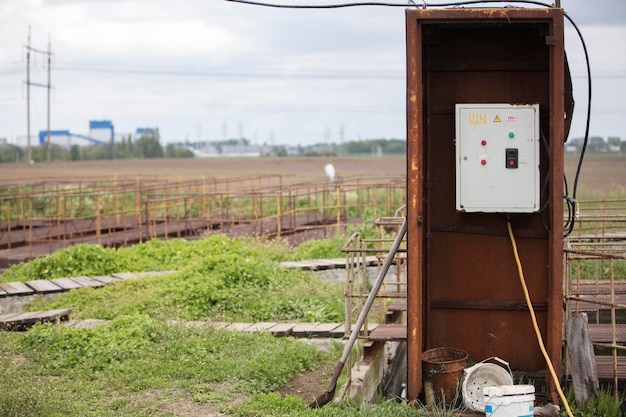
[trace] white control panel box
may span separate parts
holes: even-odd
[[[540,211],[540,174],[539,169],[540,147],[539,105],[485,104],[456,104],[455,109],[456,133],[455,147],[456,151],[456,211],[471,212],[529,213]]]

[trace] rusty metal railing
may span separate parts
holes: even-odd
[[[626,199],[598,200],[580,202],[581,211],[576,221],[576,229],[565,241],[564,255],[565,277],[564,281],[565,315],[566,319],[580,312],[585,312],[590,315],[591,325],[603,324],[610,327],[610,340],[594,341],[593,343],[597,350],[610,350],[614,395],[618,395],[618,384],[620,377],[618,358],[620,351],[626,351],[626,344],[618,337],[620,325],[626,325]]]
[[[376,237],[365,237],[362,232],[354,232],[341,249],[346,255],[346,281],[344,293],[345,305],[345,338],[353,331],[358,331],[361,339],[367,339],[372,330],[379,324],[384,324],[389,304],[395,300],[407,298],[406,286],[406,238],[402,241],[393,255],[393,268],[389,269],[383,280],[361,328],[353,329],[355,318],[360,315],[365,306],[366,300],[370,296],[371,280],[374,272],[380,273],[405,220],[402,210],[398,210],[395,217],[379,217],[374,222]],[[357,364],[363,355],[363,345],[357,347]],[[352,368],[350,358],[348,360],[348,369]]]

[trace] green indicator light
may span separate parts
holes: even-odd
[[[514,138],[515,134],[513,132],[509,132],[508,136],[510,137],[508,138]]]

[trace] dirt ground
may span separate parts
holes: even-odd
[[[592,193],[605,194],[611,192],[626,195],[626,154],[610,153],[590,153],[585,156],[581,169],[578,190],[579,196]],[[568,154],[565,159],[565,171],[570,189],[571,194],[574,183],[575,174],[579,160],[578,155]]]
[[[129,160],[41,163],[32,165],[0,163],[0,183],[28,179],[75,179],[105,176],[152,176],[176,178],[205,176],[219,178],[237,177],[251,175],[286,175],[292,183],[325,179],[324,166],[329,163],[334,164],[337,177],[346,177],[358,175],[406,175],[406,162],[404,157],[344,157],[234,158],[180,159]],[[586,155],[581,171],[578,189],[579,194],[592,193],[609,193],[626,189],[626,155],[590,153]],[[564,161],[568,184],[572,188],[579,155],[567,154]]]
[[[264,158],[217,158],[195,159],[156,159],[73,162],[40,163],[31,165],[21,164],[0,164],[0,180],[70,178],[75,179],[99,176],[121,176],[150,175],[175,178],[182,176],[226,178],[253,175],[289,175],[295,183],[307,180],[318,180],[326,178],[324,168],[326,164],[333,164],[338,178],[356,175],[404,175],[406,170],[404,157],[382,157],[378,158],[356,157],[344,158],[308,157]]]

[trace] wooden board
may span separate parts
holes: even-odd
[[[345,325],[341,324],[329,332],[329,337],[338,338],[342,338],[345,336],[347,339],[350,335],[349,331],[346,337]],[[374,331],[379,325],[377,324],[368,324],[367,331],[368,329],[368,334]],[[364,331],[365,330],[361,329],[360,334],[362,336],[364,335]]]
[[[137,277],[154,276],[170,275],[178,271],[174,270],[169,270],[167,271],[160,271],[140,272],[134,273]]]
[[[407,336],[407,329],[405,324],[386,324],[384,325],[379,325],[372,331],[368,337],[368,340],[381,341],[399,341],[406,340]]]
[[[119,273],[115,273],[111,275],[112,277],[124,280],[136,278],[139,276],[137,273],[127,272],[121,272]]]
[[[28,282],[27,280],[26,285],[32,288],[35,292],[43,294],[48,293],[53,293],[65,291],[61,287],[48,280],[33,280]]]
[[[6,315],[9,316],[0,320],[0,329],[7,330],[20,329],[30,327],[37,323],[50,322],[57,324],[63,321],[68,321],[73,310],[72,308],[22,313],[15,315]]]
[[[316,323],[298,323],[292,330],[292,336],[297,337],[311,337],[316,326],[317,327],[320,323],[318,322],[314,322]]]
[[[293,327],[295,327],[295,323],[279,323],[274,326],[269,329],[269,330],[274,336],[279,337],[286,337],[291,335]]]
[[[207,325],[215,329],[224,329],[228,327],[229,325],[229,323],[223,322],[208,322]]]
[[[615,374],[613,366],[613,356],[596,356],[595,358],[598,377],[601,380],[612,380]],[[626,357],[621,356],[617,358],[617,375],[619,379],[626,379]]]
[[[330,337],[331,332],[338,327],[340,327],[340,323],[320,323],[319,325],[315,327],[311,335],[313,337]]]
[[[278,323],[272,322],[259,322],[254,324],[253,324],[244,330],[244,331],[249,332],[260,332],[268,330],[272,327],[276,325]]]
[[[19,282],[12,282],[8,283],[4,283],[0,284],[0,290],[3,290],[8,296],[25,295],[30,295],[34,294],[34,290],[23,283]]]
[[[612,343],[612,336],[613,330],[611,324],[588,324],[588,329],[589,335],[592,341],[598,343]],[[616,342],[622,344],[626,344],[626,324],[616,324]]]
[[[9,314],[4,314],[0,315],[0,323],[7,321],[8,321],[13,317],[17,316],[21,313],[7,313]]]
[[[105,284],[100,281],[94,279],[86,276],[78,276],[80,277],[75,277],[71,278],[72,280],[83,287],[92,287],[96,288],[103,287]]]
[[[89,277],[105,284],[109,284],[113,282],[120,281],[120,279],[109,275],[110,276],[101,276]]]
[[[244,331],[252,325],[252,323],[231,323],[226,329],[234,331]]]
[[[82,288],[82,286],[76,282],[69,278],[57,278],[51,280],[52,282],[60,287],[64,290],[66,290]]]

